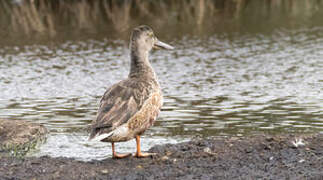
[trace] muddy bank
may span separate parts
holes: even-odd
[[[34,148],[46,140],[46,136],[48,132],[46,128],[42,125],[21,120],[0,119],[0,156],[5,155],[22,156],[26,154],[30,150]]]
[[[260,178],[273,179],[323,179],[323,134],[319,135],[295,136],[292,135],[284,136],[261,136],[237,138],[220,138],[198,139],[183,143],[177,144],[158,145],[150,149],[150,151],[160,153],[153,158],[144,159],[130,158],[118,160],[108,158],[102,161],[81,162],[73,159],[42,157],[40,158],[30,157],[23,159],[8,157],[2,157],[0,161],[0,179],[111,179],[240,179],[256,179]],[[295,139],[302,139],[297,142],[295,144]]]

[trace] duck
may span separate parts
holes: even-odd
[[[129,46],[130,50],[130,71],[127,78],[113,85],[107,89],[101,99],[96,118],[91,122],[91,131],[89,136],[89,140],[93,140],[111,143],[113,158],[123,158],[133,155],[130,153],[120,154],[115,151],[115,143],[128,141],[132,139],[136,139],[136,152],[134,156],[138,158],[150,157],[156,154],[154,153],[145,153],[141,151],[140,144],[140,136],[150,127],[154,124],[161,110],[163,103],[163,95],[155,72],[149,60],[149,54],[152,49],[174,49],[174,47],[159,40],[155,35],[151,27],[146,25],[142,25],[134,28],[131,34]]]

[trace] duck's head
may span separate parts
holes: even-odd
[[[133,31],[131,37],[130,48],[133,50],[142,50],[148,52],[152,49],[154,48],[158,49],[162,48],[163,49],[174,49],[173,47],[169,45],[158,40],[158,38],[154,35],[153,31],[150,27],[145,25],[143,25],[136,27]]]

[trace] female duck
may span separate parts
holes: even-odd
[[[148,59],[149,52],[154,48],[174,49],[173,47],[158,40],[150,27],[144,25],[135,28],[132,33],[130,41],[131,57],[131,63],[130,72],[128,78],[113,85],[105,92],[101,100],[100,105],[96,119],[92,121],[92,130],[89,139],[93,139],[105,142],[112,142],[112,152],[113,158],[123,158],[131,155],[131,153],[127,154],[116,154],[114,143],[117,142],[127,141],[133,138],[136,139],[137,148],[136,157],[145,157],[153,155],[152,153],[142,153],[140,149],[140,135],[142,135],[146,129],[153,125],[160,111],[163,101],[161,90],[155,73]]]

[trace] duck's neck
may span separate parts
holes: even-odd
[[[150,77],[155,78],[155,74],[151,65],[148,58],[149,54],[149,52],[140,48],[139,48],[136,46],[132,46],[131,49],[130,57],[131,59],[131,63],[129,77]]]

